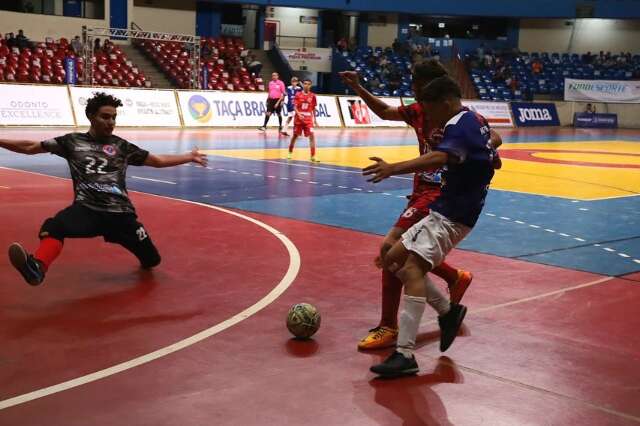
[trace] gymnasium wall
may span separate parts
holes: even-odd
[[[384,15],[384,16],[369,14],[368,33],[368,40],[367,45],[374,47],[389,47],[398,36],[398,18],[396,14]],[[384,18],[386,22],[382,22],[382,18]]]
[[[174,33],[185,34],[195,34],[196,16],[196,0],[134,0],[132,20],[144,30]]]
[[[0,11],[0,26],[2,33],[11,32],[17,32],[18,29],[23,29],[26,36],[33,41],[44,41],[46,37],[51,37],[57,40],[62,36],[70,40],[73,36],[82,34],[82,26],[95,27],[108,27],[109,7],[109,2],[105,3],[105,15],[106,19],[85,19],[81,18],[57,16]]]
[[[547,51],[563,53],[568,52],[574,53],[597,52],[601,50],[617,53],[621,51],[629,51],[633,53],[640,53],[640,20],[590,19],[579,19],[574,22],[561,19],[522,19],[520,23],[519,40],[519,47],[521,51],[534,52]],[[569,21],[574,25],[565,25]]]
[[[301,37],[313,38],[315,42],[318,34],[318,26],[317,22],[309,23],[310,19],[319,17],[319,11],[312,9],[293,8],[283,7],[267,7],[265,13],[265,21],[274,21],[278,23],[278,35],[281,36],[280,43],[281,47],[302,47],[302,42]],[[315,43],[309,44],[306,45],[315,47]],[[301,17],[305,18],[305,22],[301,22]]]

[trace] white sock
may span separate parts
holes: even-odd
[[[450,302],[448,298],[440,291],[427,274],[424,281],[426,290],[426,301],[439,315],[443,315],[447,313],[450,309]]]
[[[404,295],[403,298],[404,302],[402,311],[399,320],[399,332],[397,342],[397,351],[403,354],[405,357],[410,358],[413,356],[413,351],[415,348],[415,342],[419,326],[426,304],[426,298]]]
[[[283,130],[285,132],[287,132],[289,125],[292,120],[290,121],[288,117],[285,121],[285,122]]]

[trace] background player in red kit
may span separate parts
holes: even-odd
[[[290,142],[287,159],[291,159],[292,154],[296,140],[299,136],[303,135],[309,138],[311,157],[311,161],[316,162],[315,152],[316,148],[315,143],[315,136],[313,130],[314,124],[316,123],[315,114],[315,109],[317,105],[316,95],[311,92],[312,81],[306,78],[303,82],[303,91],[296,94],[294,101],[295,112],[294,125],[294,134]]]
[[[420,156],[427,153],[441,140],[441,131],[433,126],[428,119],[428,114],[419,102],[407,106],[395,107],[390,106],[374,96],[360,85],[358,74],[354,70],[340,73],[344,82],[355,91],[372,111],[384,120],[404,121],[414,128],[418,140]],[[414,174],[413,190],[406,208],[385,237],[380,248],[380,254],[376,259],[377,266],[382,268],[381,260],[389,249],[397,242],[405,231],[429,214],[429,205],[440,196],[440,170],[427,171]],[[359,349],[375,349],[390,346],[396,343],[399,305],[402,294],[402,283],[395,275],[386,269],[382,269],[382,306],[380,324],[371,330],[358,344]],[[472,280],[472,273],[455,268],[444,262],[430,272],[447,281],[452,303],[459,303]],[[419,93],[420,89],[436,78],[447,75],[447,71],[439,61],[432,59],[416,65],[412,72],[412,88],[414,93]],[[498,134],[492,132],[492,145],[497,147],[502,143]]]
[[[44,141],[12,140],[0,139],[0,147],[19,153],[31,155],[49,152],[65,159],[69,166],[74,188],[74,203],[43,222],[39,235],[40,245],[34,254],[30,254],[18,243],[13,243],[9,248],[9,260],[31,286],[42,284],[46,271],[61,252],[65,238],[88,238],[101,236],[108,242],[121,245],[137,257],[142,268],[148,269],[159,265],[161,258],[146,229],[137,219],[135,209],[128,195],[125,178],[128,166],[170,167],[192,162],[207,166],[207,157],[196,149],[181,155],[154,155],[119,137],[113,135],[118,107],[123,105],[120,100],[104,93],[97,93],[87,101],[85,113],[91,124],[88,133],[72,133]]]

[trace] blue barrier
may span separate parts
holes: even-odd
[[[560,124],[559,118],[555,104],[551,103],[534,103],[512,102],[511,107],[515,124],[519,127],[544,126],[559,126]]]
[[[585,113],[575,113],[574,116],[574,122],[573,120],[574,127],[585,128],[618,128],[618,123],[617,114]]]

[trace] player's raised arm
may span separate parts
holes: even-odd
[[[193,162],[199,164],[204,167],[209,163],[205,153],[201,153],[196,147],[191,152],[179,155],[161,155],[149,154],[145,160],[144,165],[159,168],[170,167]]]
[[[377,115],[384,120],[397,121],[404,121],[404,119],[399,112],[397,107],[392,107],[373,95],[360,84],[358,73],[354,71],[345,71],[339,73],[340,76],[345,84],[354,90],[357,95],[361,97],[367,106]]]
[[[47,152],[43,148],[40,141],[18,140],[0,139],[0,147],[17,153],[25,154],[30,155],[43,153]]]
[[[390,164],[385,162],[382,158],[376,157],[368,158],[376,163],[370,165],[363,169],[363,175],[367,176],[372,175],[369,182],[377,183],[391,176],[417,172],[419,171],[436,169],[447,164],[449,155],[446,152],[436,151],[431,152],[411,160]]]

